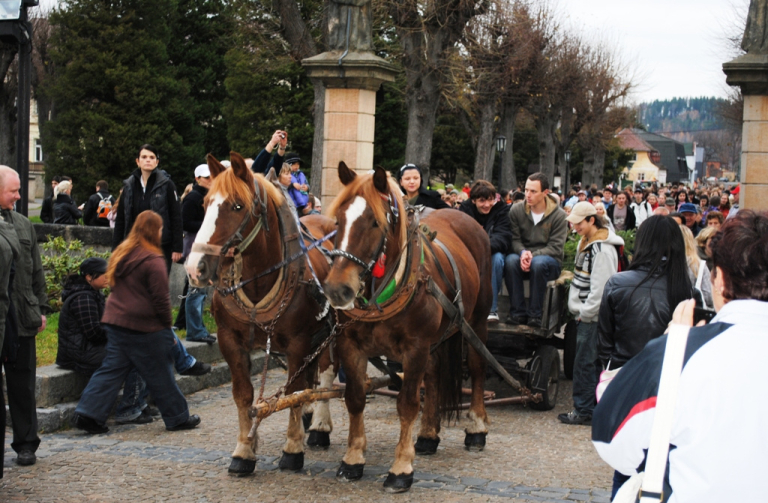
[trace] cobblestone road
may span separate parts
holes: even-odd
[[[382,492],[382,483],[391,462],[399,428],[393,399],[376,395],[365,408],[368,440],[367,463],[363,480],[351,483],[338,482],[334,475],[344,452],[348,423],[342,400],[331,401],[335,429],[331,437],[332,446],[326,451],[307,451],[304,469],[299,473],[278,471],[276,463],[281,452],[288,412],[281,412],[264,421],[260,429],[259,461],[256,475],[246,478],[231,478],[226,473],[236,434],[236,417],[230,384],[189,395],[190,409],[204,420],[196,430],[172,433],[165,430],[161,421],[141,426],[109,424],[111,430],[107,435],[89,436],[75,430],[43,435],[36,466],[24,467],[16,466],[8,437],[5,453],[5,478],[0,481],[0,501],[102,502],[125,501],[168,501],[191,502],[248,501],[263,503],[278,501],[408,501],[433,502],[504,501],[579,501],[608,502],[612,472],[599,458],[589,442],[589,427],[561,425],[555,415],[570,409],[570,381],[562,381],[556,409],[541,413],[518,405],[488,409],[492,424],[485,451],[476,454],[463,449],[465,419],[442,429],[442,440],[436,456],[415,458],[415,487],[406,495],[390,495]],[[268,389],[274,390],[287,379],[284,371],[270,371]]]

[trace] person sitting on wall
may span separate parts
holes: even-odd
[[[523,204],[512,205],[509,214],[512,230],[512,253],[505,258],[505,281],[511,297],[510,311],[507,323],[515,325],[526,325],[541,328],[543,303],[547,282],[558,278],[561,272],[564,248],[568,228],[565,213],[552,198],[548,197],[549,189],[549,181],[543,173],[534,173],[527,179],[525,187],[525,200]],[[530,298],[526,308],[523,283],[524,279],[530,279]]]

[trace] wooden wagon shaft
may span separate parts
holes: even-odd
[[[396,397],[400,394],[398,391],[377,389],[372,392],[375,394],[391,397]],[[484,400],[489,401],[495,399],[495,392],[487,390],[483,391]],[[470,389],[466,388],[462,388],[462,395],[471,395],[472,393]],[[419,389],[424,389],[424,385]]]
[[[282,397],[276,400],[273,399],[256,405],[249,410],[249,417],[254,418],[263,419],[275,412],[320,400],[326,400],[334,398],[339,398],[344,397],[345,387],[336,387],[331,389],[306,390],[294,393],[290,395]],[[385,376],[366,380],[366,394],[375,389],[388,386],[391,380],[389,376]]]

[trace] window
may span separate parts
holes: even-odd
[[[40,139],[35,139],[35,162],[43,162],[43,153],[41,141]]]

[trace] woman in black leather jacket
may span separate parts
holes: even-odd
[[[57,187],[57,196],[54,202],[54,214],[55,218],[53,223],[57,224],[76,225],[78,220],[82,217],[82,213],[75,205],[71,197],[72,184],[68,181],[62,181]]]
[[[598,356],[604,367],[619,368],[644,348],[648,341],[662,335],[671,321],[674,308],[682,301],[692,297],[692,286],[688,275],[683,236],[674,220],[666,216],[655,215],[643,222],[637,233],[633,259],[628,271],[613,275],[605,286],[599,314],[598,337]]]

